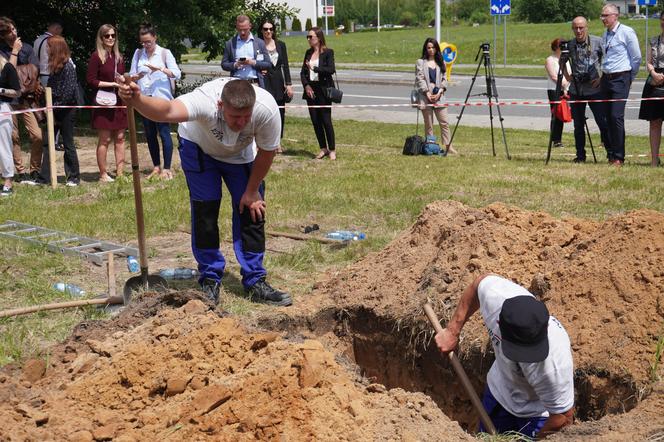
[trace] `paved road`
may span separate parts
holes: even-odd
[[[413,82],[413,74],[408,73],[350,70],[339,70],[339,81],[344,92],[343,105],[372,104],[402,104],[404,107],[364,108],[338,108],[333,111],[335,119],[354,119],[364,121],[374,121],[404,123],[416,123],[416,112],[408,106],[410,92]],[[503,106],[501,110],[506,128],[515,128],[545,130],[549,130],[550,114],[548,105],[531,105],[529,106]],[[496,78],[496,85],[500,99],[507,101],[526,101],[545,100],[546,79],[508,78]],[[454,75],[447,94],[447,100],[451,103],[463,102],[471,85],[472,76]],[[638,103],[628,103],[626,115],[626,132],[631,135],[648,135],[648,124],[644,121],[638,120]],[[477,107],[471,106],[464,111],[461,124],[472,126],[488,127],[490,122],[488,106]],[[181,68],[193,78],[203,74],[219,73],[220,69],[216,65],[186,64]],[[487,90],[485,76],[478,76],[473,88],[469,102],[478,102],[487,103],[487,97],[480,95]],[[298,81],[294,81],[296,97],[290,105],[302,105],[306,103],[301,99],[302,88]],[[639,98],[643,87],[643,81],[637,81],[633,84],[630,98]],[[455,124],[461,107],[450,107],[450,124]],[[306,109],[293,108],[286,111],[289,115],[308,116]],[[588,124],[592,132],[597,132],[597,127],[591,117]],[[498,128],[499,122],[498,117],[494,111],[494,123]],[[566,124],[565,131],[572,131],[572,124]],[[297,70],[293,65],[290,72],[297,74]]]

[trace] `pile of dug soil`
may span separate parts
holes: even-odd
[[[364,324],[370,316],[373,322],[383,321],[383,335],[400,333],[414,354],[410,356],[415,367],[407,381],[420,391],[435,389],[431,383],[412,381],[426,376],[425,360],[437,356],[430,351],[418,359],[418,353],[431,344],[431,328],[422,312],[422,305],[429,297],[444,324],[452,315],[462,290],[479,275],[488,272],[499,274],[525,286],[545,301],[551,313],[564,324],[572,341],[576,371],[575,380],[582,419],[587,419],[632,409],[652,388],[652,367],[657,341],[664,331],[664,214],[648,210],[637,210],[600,222],[578,219],[557,219],[545,213],[526,211],[497,203],[478,210],[453,201],[441,201],[427,206],[414,225],[386,247],[337,274],[330,275],[317,285],[315,301],[331,304],[338,311],[349,312],[350,333],[356,361],[368,358],[358,353],[358,342],[366,337]],[[463,331],[460,344],[461,357],[468,369],[478,378],[483,379],[491,363],[489,340],[479,316],[475,315]],[[371,356],[369,371],[388,386],[402,385],[404,373],[389,373],[380,367],[391,357],[379,354]]]
[[[316,340],[285,340],[278,333],[249,331],[233,318],[221,318],[200,300],[192,300],[181,307],[164,307],[149,319],[131,320],[143,315],[145,305],[124,310],[118,318],[105,324],[92,324],[76,332],[70,341],[57,350],[44,377],[39,379],[43,371],[35,373],[33,364],[27,363],[21,376],[0,375],[0,413],[3,417],[0,440],[118,440],[260,440],[280,438],[284,440],[364,440],[396,438],[402,440],[440,440],[443,433],[445,439],[471,439],[425,395],[396,389],[388,391],[381,385],[362,383]],[[135,328],[124,327],[133,320]]]

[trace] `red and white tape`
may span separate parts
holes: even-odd
[[[535,101],[492,101],[490,103],[487,101],[480,101],[460,102],[452,101],[442,104],[426,105],[432,107],[471,107],[494,106],[548,106],[552,104],[559,104],[560,101],[537,100]],[[279,106],[287,109],[300,108],[387,108],[410,107],[418,107],[410,103],[398,104],[342,104],[320,105],[297,105]],[[102,106],[87,105],[83,106],[58,106],[34,108],[5,112],[0,113],[0,117],[18,114],[43,111],[51,109],[125,109],[127,106]],[[664,100],[664,97],[651,97],[647,98],[623,99],[570,100],[567,101],[568,104],[583,103],[616,102],[635,102]]]

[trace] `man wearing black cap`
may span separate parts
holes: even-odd
[[[501,433],[509,431],[519,432],[529,437],[541,439],[573,422],[574,407],[573,362],[569,337],[560,322],[550,315],[545,305],[523,287],[496,275],[488,274],[478,277],[463,293],[456,309],[446,328],[434,338],[438,347],[444,354],[453,351],[457,347],[461,330],[469,318],[479,309],[490,337],[495,355],[495,360],[487,376],[487,385],[482,402],[497,431]]]

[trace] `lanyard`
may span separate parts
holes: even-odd
[[[616,36],[619,29],[621,25],[621,23],[620,22],[618,26],[616,29],[613,33],[610,40],[607,39],[609,30],[608,32],[608,29],[604,39],[604,55],[606,55],[611,46],[609,45]]]

